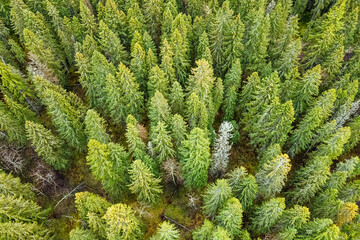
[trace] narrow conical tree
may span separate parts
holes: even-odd
[[[235,197],[239,200],[242,205],[243,209],[246,210],[252,205],[254,200],[257,196],[259,190],[258,185],[254,176],[247,173],[246,169],[242,167],[238,168],[236,168],[232,171],[227,174],[228,180],[229,183],[232,189],[232,191]]]
[[[216,140],[216,141],[212,156],[212,160],[210,170],[210,174],[215,175],[222,176],[225,172],[228,164],[230,152],[232,145],[230,141],[233,135],[231,132],[233,131],[233,127],[231,123],[229,122],[224,122],[220,125],[219,132],[219,136]]]
[[[84,0],[80,0],[80,6],[79,4],[80,10],[80,14],[79,12],[81,23],[85,30],[85,33],[91,35],[95,35],[98,31],[98,25],[96,21],[95,17],[92,13],[92,12],[87,5]]]
[[[180,114],[184,114],[184,106],[185,108],[184,99],[184,93],[182,88],[178,81],[174,81],[170,92],[169,99],[170,105],[173,113]]]
[[[175,151],[173,149],[172,138],[171,140],[170,134],[167,130],[166,128],[167,128],[164,122],[158,122],[156,126],[152,129],[151,136],[152,142],[154,145],[154,150],[158,160],[160,163],[175,155]]]
[[[203,196],[204,200],[204,205],[205,213],[209,216],[214,217],[217,213],[219,208],[223,207],[226,203],[232,196],[231,188],[227,180],[223,179],[218,179],[215,184],[213,183],[208,186]]]
[[[226,75],[224,81],[224,101],[223,110],[225,113],[225,120],[229,121],[233,119],[237,102],[238,94],[238,89],[240,88],[241,82],[242,70],[240,62],[239,58],[238,60],[237,58]]]
[[[352,221],[358,214],[358,212],[359,208],[357,204],[353,202],[347,202],[342,204],[339,210],[336,221],[337,225],[341,227],[342,226],[346,223],[348,223]]]
[[[148,112],[148,116],[150,120],[152,126],[154,126],[160,121],[164,122],[165,124],[169,124],[171,116],[170,115],[171,112],[167,100],[160,91],[156,91],[153,97],[151,98],[149,107]]]
[[[169,92],[169,81],[165,74],[163,70],[161,70],[157,65],[151,69],[149,73],[149,80],[147,84],[148,86],[148,94],[150,98],[154,96],[155,92],[158,91],[163,94],[163,96],[167,97]]]
[[[187,140],[183,140],[179,150],[181,155],[180,159],[180,163],[182,168],[182,174],[185,181],[185,187],[192,189],[199,189],[206,185],[208,176],[208,170],[210,163],[210,143],[205,131],[199,128],[194,128],[188,136]]]
[[[110,138],[108,134],[106,132],[106,125],[105,121],[95,110],[91,109],[90,108],[87,112],[85,119],[85,129],[88,140],[93,139],[98,141],[102,143],[108,143],[110,142]]]
[[[151,203],[155,203],[158,199],[159,195],[163,192],[160,183],[161,179],[155,178],[154,174],[151,173],[149,168],[140,160],[135,160],[132,164],[129,172],[131,181],[131,185],[128,185],[131,192],[137,195],[139,201],[144,202]]]
[[[137,81],[140,85],[140,89],[145,92],[146,88],[147,73],[146,68],[146,53],[143,49],[141,45],[137,43],[135,43],[133,51],[131,53],[131,57],[130,68],[133,73]]]
[[[144,13],[148,29],[150,34],[154,40],[159,44],[159,40],[161,28],[161,21],[163,10],[164,1],[158,0],[146,0],[143,5],[144,9]]]
[[[141,228],[141,221],[137,218],[136,213],[131,207],[127,205],[122,203],[118,203],[108,208],[103,218],[106,223],[106,237],[109,239],[122,239],[126,240],[135,239],[139,239],[142,237]]]
[[[293,208],[285,210],[277,223],[274,228],[278,230],[279,231],[283,231],[287,229],[293,228],[298,229],[300,228],[309,221],[310,217],[310,212],[308,208],[303,206],[295,205]]]
[[[218,224],[230,233],[232,237],[240,236],[239,235],[241,230],[240,230],[242,226],[242,212],[243,214],[242,206],[238,199],[234,197],[233,197],[229,199],[228,199],[224,205],[224,206],[220,208],[219,213],[216,217],[216,220]]]
[[[178,148],[180,147],[183,140],[185,140],[187,131],[187,127],[186,123],[182,117],[181,116],[181,115],[176,114],[172,117],[171,130],[171,134],[173,139],[174,139],[176,147]]]
[[[262,203],[260,206],[256,207],[251,218],[252,223],[251,225],[251,229],[256,233],[265,233],[269,232],[270,228],[276,223],[281,216],[285,208],[285,199],[283,198],[274,198]]]
[[[186,81],[188,77],[190,64],[189,65],[189,61],[187,57],[188,46],[186,40],[186,36],[182,36],[180,32],[176,27],[171,36],[171,48],[173,52],[173,60],[176,78],[181,84],[185,85]]]
[[[164,72],[169,80],[169,83],[172,84],[176,81],[174,64],[173,60],[173,56],[174,54],[172,49],[166,38],[163,41],[162,45],[161,54],[161,64],[160,66],[161,68]]]
[[[61,155],[61,141],[51,133],[51,131],[46,129],[43,125],[35,123],[28,121],[26,121],[25,127],[27,136],[32,145],[39,156],[45,160],[48,164],[52,165],[56,169],[64,169],[67,167],[69,160],[65,158]]]
[[[172,224],[167,221],[163,221],[165,222],[161,223],[155,235],[150,238],[152,240],[176,240],[180,239],[180,231],[177,229],[176,229],[175,225]]]
[[[137,127],[137,122],[135,118],[131,115],[130,114],[127,118],[126,134],[125,132],[125,134],[129,152],[137,157],[141,157],[136,155],[138,154],[139,153],[145,153],[146,149],[146,145],[145,144],[142,140],[139,135],[139,131]]]
[[[338,213],[343,202],[343,201],[338,198],[338,190],[334,189],[329,189],[322,192],[320,193],[314,198],[309,207],[313,217],[320,218],[324,218],[335,219],[337,214]]]
[[[15,142],[19,144],[20,145],[25,145],[27,141],[24,126],[9,110],[4,103],[0,102],[0,130],[5,132],[6,134],[5,135],[7,139],[8,137],[9,142]]]
[[[209,39],[207,33],[206,34],[205,30],[199,38],[199,43],[196,49],[197,50],[197,54],[196,58],[197,60],[204,59],[212,66],[213,64],[211,52],[209,43]]]
[[[207,219],[205,219],[203,225],[200,227],[199,227],[192,232],[192,236],[194,240],[204,240],[211,239],[211,236],[215,228],[214,224]]]
[[[322,219],[316,218],[315,219],[305,224],[299,231],[297,235],[297,236],[302,238],[305,239],[318,239],[335,240],[339,238],[340,234],[340,229],[335,225],[331,219],[326,218]]]
[[[331,162],[329,161],[328,157],[318,157],[310,160],[304,167],[300,168],[296,173],[295,177],[292,182],[293,188],[292,190],[287,192],[288,195],[291,202],[297,204],[303,204],[307,202],[312,199],[315,195],[322,187],[326,182],[330,173],[330,166]]]

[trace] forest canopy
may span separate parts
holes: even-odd
[[[360,94],[359,90],[360,64],[360,1],[354,0],[2,0],[0,7],[0,240],[44,239],[75,240],[91,239],[108,240],[129,239],[174,240],[183,239],[206,240],[240,240],[263,239],[286,240],[355,240],[360,238]]]

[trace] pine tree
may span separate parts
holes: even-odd
[[[202,226],[197,228],[196,230],[192,232],[192,236],[194,240],[204,240],[211,239],[211,236],[213,232],[215,227],[214,224],[207,219],[205,219],[203,224]]]
[[[317,96],[319,92],[319,86],[321,82],[321,67],[322,66],[318,65],[313,68],[306,71],[304,75],[301,79],[296,85],[296,86],[292,95],[293,104],[296,115],[297,116],[305,111],[311,104],[314,100],[315,96]]]
[[[218,210],[219,209],[225,205],[226,203],[232,196],[231,188],[227,180],[223,179],[218,179],[215,184],[213,183],[209,184],[203,196],[204,200],[204,205],[205,213],[209,216],[213,217],[217,214]]]
[[[226,230],[234,237],[239,235],[240,234],[240,230],[242,226],[242,212],[243,214],[242,206],[238,199],[233,197],[227,200],[224,206],[220,209],[219,213],[216,217],[216,221],[218,222],[219,226],[223,227]]]
[[[181,156],[180,158],[180,162],[182,169],[182,174],[185,181],[185,187],[192,189],[199,189],[206,185],[208,176],[208,170],[210,163],[210,143],[205,131],[199,128],[194,128],[188,136],[187,140],[183,140],[180,147],[179,151]]]
[[[106,131],[106,125],[105,121],[95,110],[91,109],[90,108],[87,112],[85,119],[85,129],[88,140],[93,139],[102,143],[108,143],[110,142],[110,138]]]
[[[102,21],[100,21],[99,26],[99,34],[100,38],[99,40],[102,47],[105,53],[105,56],[107,56],[115,66],[119,65],[121,61],[124,65],[127,61],[128,56],[126,51],[120,40],[113,31],[109,29],[109,27]]]
[[[217,175],[221,176],[225,173],[229,159],[230,152],[231,148],[231,144],[230,141],[233,135],[231,132],[233,131],[233,127],[231,123],[229,122],[224,122],[220,125],[219,132],[219,136],[216,140],[216,141],[212,156],[212,160],[211,164],[210,171],[212,175]]]
[[[141,46],[137,43],[135,43],[133,51],[131,53],[131,57],[130,68],[134,75],[137,81],[140,85],[140,89],[145,92],[146,88],[147,73],[146,68],[146,61],[145,56],[146,58],[146,53]]]
[[[163,94],[163,96],[167,97],[168,96],[169,82],[168,78],[166,77],[164,72],[165,71],[161,70],[157,65],[151,69],[149,73],[149,80],[147,84],[148,86],[148,94],[150,98],[154,96],[156,90]]]
[[[258,185],[254,176],[248,174],[245,168],[241,167],[240,168],[236,168],[227,174],[228,180],[229,183],[232,189],[232,191],[234,195],[240,202],[244,211],[248,209],[253,203],[253,202],[257,195],[259,188],[258,190]]]
[[[103,218],[106,222],[107,226],[106,227],[106,235],[108,239],[122,239],[126,240],[131,239],[141,239],[142,236],[140,224],[141,224],[140,220],[136,217],[135,212],[131,207],[125,204],[120,203],[111,206],[107,210]]]
[[[166,124],[170,123],[170,110],[167,99],[165,98],[161,92],[157,91],[156,91],[153,97],[151,98],[149,107],[148,112],[148,116],[150,120],[152,126],[154,126],[160,121],[164,122]]]
[[[251,218],[252,223],[251,228],[255,233],[267,233],[270,229],[278,220],[281,216],[285,208],[285,199],[283,198],[274,198],[262,203],[260,206],[256,207]]]
[[[316,129],[320,127],[323,123],[329,116],[336,98],[336,94],[334,89],[330,89],[330,90],[323,92],[308,109],[305,115],[301,120],[298,125],[298,127],[294,130],[292,135],[290,141],[292,145],[289,151],[289,154],[292,155],[297,153],[306,148],[310,143]]]
[[[153,173],[151,173],[149,168],[140,160],[135,160],[132,164],[129,171],[131,182],[128,186],[132,193],[137,194],[138,200],[142,202],[155,203],[160,195],[163,193],[162,188],[160,184],[159,184],[161,180],[155,177]]]
[[[173,113],[179,114],[183,114],[184,112],[184,93],[182,88],[178,81],[174,81],[170,91],[169,99],[171,108]]]
[[[180,239],[180,231],[177,229],[176,229],[175,225],[172,224],[166,221],[165,221],[161,223],[155,235],[151,237],[151,240],[176,240]]]
[[[255,175],[257,183],[259,184],[259,194],[263,196],[266,199],[273,198],[276,194],[281,192],[281,190],[285,184],[286,177],[290,170],[291,166],[289,157],[285,154],[278,156],[271,160],[264,163],[258,173]]]
[[[38,155],[45,160],[48,164],[52,165],[56,169],[60,170],[66,168],[68,164],[68,159],[62,156],[61,141],[57,137],[52,134],[50,130],[46,129],[43,125],[37,123],[26,121],[25,127],[26,129],[26,134],[28,138]]]
[[[126,193],[127,189],[126,186],[128,179],[126,172],[129,165],[129,156],[123,147],[117,144],[112,143],[106,144],[101,143],[93,139],[91,139],[88,144],[88,154],[86,158],[87,162],[90,167],[90,169],[97,180],[100,180],[105,190],[115,198],[118,198]]]
[[[291,202],[295,204],[303,204],[307,202],[312,199],[319,190],[323,187],[327,180],[330,173],[330,167],[331,163],[328,157],[316,157],[307,162],[306,165],[298,170],[292,182],[293,189],[287,192],[288,195]]]
[[[151,134],[152,143],[154,144],[154,150],[158,160],[160,163],[175,155],[175,150],[174,152],[173,147],[172,140],[170,134],[167,130],[167,127],[164,122],[159,121],[156,126],[152,129]]]
[[[187,131],[187,127],[186,123],[182,117],[181,116],[181,115],[176,114],[172,117],[171,126],[171,134],[177,148],[179,148],[180,147],[183,140],[185,140]]]

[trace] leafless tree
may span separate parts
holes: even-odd
[[[182,184],[182,182],[180,168],[179,163],[173,158],[171,158],[163,162],[162,167],[164,171],[164,180],[167,182],[172,182],[176,185],[178,184]]]
[[[0,147],[0,161],[3,168],[9,171],[13,172],[17,174],[21,173],[24,168],[26,164],[26,161],[22,154],[23,149],[21,148],[14,147],[10,146],[4,145]]]

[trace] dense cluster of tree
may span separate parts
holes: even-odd
[[[326,240],[355,239],[360,236],[360,218],[358,205],[360,200],[360,160],[354,151],[360,141],[360,96],[358,79],[360,75],[360,3],[356,0],[164,0],[3,0],[0,7],[0,159],[0,239],[44,239],[59,238],[50,225],[52,208],[38,202],[31,184],[34,174],[26,171],[25,164],[10,155],[9,150],[15,147],[34,152],[48,170],[66,176],[84,165],[101,186],[101,190],[80,191],[75,194],[76,226],[69,234],[70,240],[87,239],[134,239],[173,240],[185,238],[181,224],[162,220],[156,231],[150,232],[138,206],[151,206],[167,201],[163,193],[180,190],[189,193],[189,212],[196,210],[205,220],[189,226],[193,239],[322,239]],[[50,173],[40,170],[36,176],[57,186]],[[244,149],[252,154],[240,161]],[[201,196],[202,207],[191,194]]]

